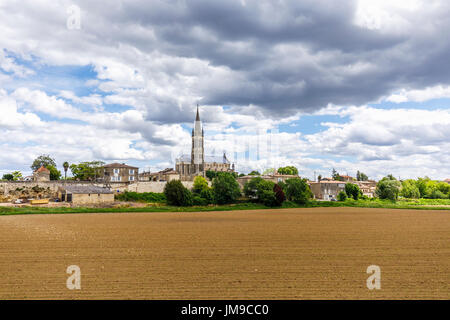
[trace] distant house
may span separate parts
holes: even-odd
[[[334,181],[322,180],[319,182],[309,182],[310,187],[315,199],[322,200],[337,200],[337,196],[341,191],[345,191],[345,186],[346,182],[342,181]]]
[[[71,203],[75,205],[94,204],[105,204],[114,202],[114,193],[107,188],[95,186],[75,186],[67,185],[69,186],[60,187],[58,191],[58,197],[62,202],[66,202]]]
[[[40,168],[33,173],[33,181],[38,182],[46,181],[50,181],[50,171],[46,168],[43,166],[40,167]]]
[[[180,174],[175,171],[175,170],[171,168],[167,168],[163,170],[158,172],[152,172],[154,173],[148,172],[144,172],[139,174],[139,181],[163,181],[180,180]]]
[[[134,182],[138,181],[138,174],[139,168],[127,165],[124,163],[111,163],[113,164],[108,164],[104,166],[103,179],[106,182]]]
[[[450,183],[450,179],[445,179],[444,182],[448,183],[449,185]]]

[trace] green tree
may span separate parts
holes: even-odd
[[[72,164],[70,165],[70,169],[74,178],[75,179],[83,181],[94,180],[100,176],[101,176],[101,172],[103,171],[103,167],[105,163],[101,161],[92,161],[90,162],[82,162],[78,164]]]
[[[48,166],[50,165],[56,168],[57,168],[57,166],[55,160],[48,155],[44,154],[45,155],[41,155],[34,160],[31,166],[31,168],[33,171],[33,172],[37,170],[42,166],[46,167],[48,170]]]
[[[402,186],[400,191],[400,195],[406,198],[413,198],[415,199],[420,198],[420,193],[419,189],[416,184],[416,181],[411,179],[406,180],[402,181]]]
[[[298,175],[298,169],[296,167],[292,166],[287,166],[285,167],[281,167],[277,170],[279,174],[292,175]]]
[[[183,185],[180,180],[174,180],[167,182],[164,188],[164,194],[166,198],[167,204],[177,206],[191,206],[193,203],[193,196],[191,192],[185,187]]]
[[[197,176],[194,178],[193,191],[194,193],[199,194],[204,190],[209,188],[207,180],[203,177],[201,176]]]
[[[67,172],[69,168],[69,164],[66,160],[63,164],[64,172],[64,178],[66,181],[67,177]]]
[[[353,198],[354,200],[358,200],[358,199],[362,193],[358,185],[351,183],[346,183],[345,186],[345,192],[349,198]]]
[[[265,181],[260,177],[256,177],[251,179],[247,182],[244,185],[243,189],[244,195],[251,198],[255,198],[257,197],[258,185],[261,181]]]
[[[290,178],[285,181],[286,185],[286,198],[291,201],[293,201],[299,204],[306,204],[312,197],[312,193],[307,183],[307,179],[295,178]]]
[[[217,172],[216,171],[208,170],[207,170],[205,174],[207,178],[211,181],[217,176]]]
[[[363,173],[358,170],[357,172],[356,179],[358,181],[366,181],[368,180],[368,176],[367,175]]]
[[[59,180],[61,177],[61,173],[55,166],[51,165],[47,165],[46,167],[50,172],[50,180]]]
[[[400,182],[395,179],[392,175],[388,175],[382,179],[377,183],[376,191],[376,195],[381,199],[388,199],[394,201],[398,200],[399,190],[401,185]]]
[[[345,201],[347,198],[347,193],[344,191],[340,191],[338,194],[337,199],[338,197],[338,201]]]
[[[219,204],[233,203],[239,198],[241,194],[240,190],[239,185],[235,178],[232,174],[225,172],[219,172],[213,180],[212,185],[214,197],[215,202]]]
[[[5,174],[3,175],[2,180],[12,181],[14,180],[14,176],[10,173],[9,174]]]
[[[257,171],[254,170],[252,171],[247,175],[255,175],[259,176],[261,174]]]
[[[264,171],[262,174],[263,175],[272,175],[274,174],[276,170],[273,168],[269,168],[265,170]]]
[[[15,171],[11,173],[13,176],[13,180],[16,181],[20,180],[22,177],[22,173],[19,171]]]
[[[332,179],[338,181],[343,181],[343,179],[337,171],[333,168],[332,171]]]

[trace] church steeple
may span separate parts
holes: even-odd
[[[197,110],[196,117],[196,121],[200,121],[199,112],[199,107],[197,103]]]

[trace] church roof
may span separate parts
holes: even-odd
[[[222,156],[209,155],[205,155],[204,158],[205,163],[225,163],[229,164],[230,162],[226,157]],[[191,155],[187,154],[182,154],[177,160],[177,161],[182,162],[190,162],[191,160]]]

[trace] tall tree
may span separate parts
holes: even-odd
[[[69,164],[66,160],[63,164],[63,166],[65,175],[64,179],[65,177],[65,181],[67,178],[67,172],[69,168]]]
[[[31,168],[33,171],[33,172],[37,170],[42,166],[46,167],[48,170],[48,166],[50,165],[56,168],[57,168],[57,166],[55,160],[48,155],[44,154],[42,155],[41,155],[34,160],[31,166]]]

